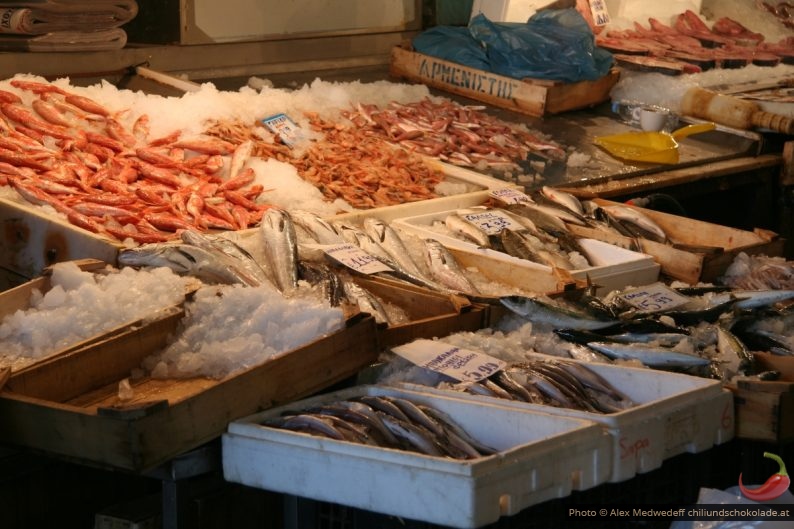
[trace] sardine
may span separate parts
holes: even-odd
[[[624,402],[628,405],[633,405],[631,399],[621,391],[616,388],[602,376],[586,366],[575,362],[565,361],[556,362],[561,368],[566,370],[581,381],[583,385],[608,395],[614,400]]]
[[[297,290],[298,274],[298,246],[294,227],[290,217],[286,211],[276,208],[269,208],[264,214],[261,221],[259,232],[264,240],[267,262],[274,275],[276,286],[283,294],[288,295]]]
[[[684,353],[680,353],[666,348],[616,343],[596,342],[591,342],[587,345],[613,359],[636,360],[649,367],[660,368],[688,368],[708,365],[711,361],[701,357]]]
[[[290,212],[290,217],[295,224],[303,228],[318,244],[336,244],[346,242],[343,238],[332,225],[316,214],[303,210],[295,210]]]
[[[444,455],[434,440],[425,432],[408,421],[397,418],[387,413],[382,413],[382,418],[383,422],[393,435],[405,442],[416,450],[426,455],[436,456],[440,457]]]
[[[424,239],[425,257],[428,268],[433,279],[454,290],[467,294],[479,294],[478,290],[468,279],[464,274],[451,252],[439,242],[433,239]]]
[[[396,446],[400,443],[397,439],[385,425],[382,420],[380,415],[375,412],[370,406],[362,402],[348,400],[338,402],[338,406],[347,408],[357,413],[367,417],[371,421],[372,425],[386,441],[389,445]]]
[[[342,280],[343,288],[347,298],[350,302],[358,306],[360,311],[372,315],[377,323],[383,323],[390,325],[391,321],[382,303],[373,295],[354,281],[350,280]]]
[[[608,327],[619,322],[611,319],[597,319],[585,313],[571,310],[550,302],[545,302],[535,298],[514,295],[500,298],[500,303],[515,313],[533,322],[541,322],[550,324],[555,328],[564,328],[594,330]]]
[[[428,415],[432,417],[443,425],[447,433],[453,432],[474,448],[482,455],[496,454],[497,450],[482,443],[473,437],[456,423],[449,415],[435,408],[419,405],[420,408]]]
[[[583,216],[584,214],[584,210],[582,205],[578,198],[571,194],[548,186],[544,186],[540,189],[542,194],[549,199],[567,208],[577,214]]]
[[[337,440],[345,440],[344,434],[334,427],[332,423],[317,416],[306,414],[299,414],[293,416],[271,419],[263,423],[267,426],[299,431],[307,431]]]
[[[428,415],[414,403],[407,399],[396,397],[381,397],[390,401],[403,411],[408,418],[414,423],[416,423],[427,429],[436,435],[440,436],[444,434],[443,426],[434,419]]]
[[[410,253],[397,232],[391,226],[379,219],[369,217],[364,220],[364,231],[383,247],[393,260],[398,263],[403,270],[414,276],[421,277],[422,273],[412,258]]]
[[[662,243],[667,242],[667,235],[659,225],[646,215],[634,208],[621,205],[608,205],[601,208],[609,215],[621,222],[628,223],[623,225],[629,228],[634,227],[641,229],[634,235],[641,235],[651,240]]]
[[[210,237],[204,234],[194,230],[183,230],[180,235],[183,242],[212,251],[220,251],[236,261],[241,272],[249,275],[250,279],[246,284],[257,284],[267,283],[271,281],[269,276],[249,252],[228,238],[222,237]]]
[[[512,378],[509,374],[502,370],[492,376],[493,381],[502,387],[506,391],[510,393],[514,398],[514,400],[518,400],[526,402],[535,402],[535,401],[530,393],[527,389]]]
[[[179,244],[165,243],[163,244],[149,244],[120,251],[117,258],[118,265],[127,266],[133,266],[168,267],[178,274],[191,275],[209,283],[240,284],[255,286],[261,284],[244,270],[229,256],[218,250],[210,250],[189,244]]]

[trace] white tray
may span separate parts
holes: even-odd
[[[596,263],[593,267],[570,271],[573,278],[583,280],[588,278],[598,286],[597,295],[603,295],[613,290],[631,286],[638,286],[655,282],[658,278],[660,267],[651,256],[629,250],[593,239],[582,238],[578,240],[592,263]],[[519,266],[552,272],[551,267],[514,257],[499,251],[478,247],[474,244],[441,233],[431,228],[433,221],[442,221],[450,214],[454,213],[457,207],[442,211],[438,210],[394,219],[395,226],[420,236],[434,238],[449,248],[456,248],[496,260],[512,263]]]
[[[721,381],[643,368],[636,368],[597,363],[580,362],[604,378],[634,401],[636,406],[616,413],[602,414],[551,406],[547,406],[434,388],[413,384],[402,383],[397,386],[414,391],[423,391],[435,395],[456,396],[474,402],[480,402],[574,418],[585,419],[601,424],[612,438],[612,469],[608,481],[619,482],[660,467],[664,460],[683,453],[697,453],[732,439],[734,434],[734,414],[732,393],[722,388]],[[532,355],[546,359],[557,358],[544,355]]]
[[[457,398],[381,386],[359,386],[269,410],[231,423],[223,437],[223,471],[226,480],[264,489],[311,498],[426,522],[468,528],[495,522],[503,515],[512,515],[533,504],[569,495],[572,490],[583,490],[604,483],[609,474],[611,453],[609,439],[595,423],[579,419],[517,410],[509,407],[472,402]],[[455,422],[479,441],[500,450],[496,454],[478,459],[462,461],[329,439],[263,426],[259,423],[284,411],[364,395],[381,395],[402,397],[431,406],[451,416]]]

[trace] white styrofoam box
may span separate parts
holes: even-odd
[[[440,395],[457,395],[473,402],[494,403],[510,407],[594,421],[602,425],[612,438],[612,469],[608,481],[619,482],[660,467],[665,459],[684,453],[698,453],[729,440],[734,436],[733,400],[731,391],[723,389],[721,381],[645,368],[637,368],[598,363],[579,362],[601,376],[638,405],[616,413],[602,414],[566,408],[542,405],[439,389],[415,384],[402,383],[397,386],[416,391],[424,391]],[[532,355],[538,358],[556,359],[545,355]]]
[[[496,22],[525,22],[540,8],[550,3],[550,0],[474,0],[471,13],[472,18],[478,14],[482,13],[490,20]]]
[[[622,248],[617,246],[593,239],[581,238],[579,242],[589,259],[596,266],[570,271],[573,278],[583,280],[589,279],[598,286],[597,294],[602,295],[614,290],[630,286],[639,286],[655,282],[658,278],[660,266],[651,256]],[[552,273],[551,267],[525,260],[497,251],[485,248],[479,248],[475,244],[438,232],[431,227],[434,221],[443,221],[449,214],[453,214],[455,209],[443,211],[434,211],[409,217],[395,218],[393,225],[420,236],[434,238],[449,248],[458,248],[490,258]]]
[[[522,411],[507,407],[472,402],[457,398],[382,386],[358,386],[265,411],[231,423],[222,439],[223,472],[226,481],[412,519],[458,527],[477,527],[497,521],[501,515],[512,515],[533,504],[569,495],[574,490],[583,490],[604,483],[609,474],[611,453],[609,437],[593,422],[575,418]],[[287,411],[364,395],[401,397],[435,408],[448,415],[462,428],[479,441],[498,450],[496,454],[472,460],[458,460],[393,449],[335,440],[263,426],[261,422]]]

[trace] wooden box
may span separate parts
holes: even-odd
[[[378,326],[377,334],[379,348],[383,349],[407,343],[420,338],[428,338],[443,337],[456,332],[469,331],[476,331],[486,326],[488,319],[485,306],[472,304],[467,298],[458,295],[441,293],[395,280],[380,278],[357,277],[356,282],[387,303],[392,303],[403,309],[409,318],[408,322],[391,326]]]
[[[145,357],[163,349],[183,316],[179,310],[170,317],[142,327],[128,329],[107,339],[56,357],[11,375],[0,395],[0,442],[36,450],[78,461],[138,472],[152,468],[223,433],[230,421],[273,406],[308,396],[352,376],[377,358],[375,324],[370,316],[350,319],[345,329],[296,349],[276,355],[259,365],[219,380],[205,378],[155,379],[145,376],[130,381],[134,392],[131,400],[119,401],[118,384],[139,367]]]
[[[774,381],[739,380],[735,386],[728,386],[734,392],[736,430],[736,438],[782,443],[794,440],[794,358],[780,357],[767,353],[755,353],[755,359],[763,368],[780,371],[782,379]]]
[[[762,254],[769,256],[779,256],[783,254],[785,241],[774,232],[758,229],[752,231],[742,230],[630,205],[656,222],[674,242],[680,243],[679,247],[639,238],[643,253],[650,255],[660,264],[662,273],[672,278],[692,284],[700,282],[712,282],[723,275],[738,254],[743,252],[749,255]],[[631,247],[633,239],[581,226],[569,225],[570,230],[581,236],[594,238],[624,247]],[[602,199],[593,199],[599,205],[615,205],[619,203]]]
[[[391,53],[390,74],[395,77],[403,78],[509,110],[538,117],[596,105],[609,99],[609,92],[619,79],[619,71],[614,69],[598,80],[573,83],[538,79],[516,79],[477,69],[412,51],[405,46],[395,46]]]

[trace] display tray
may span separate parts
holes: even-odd
[[[733,437],[734,430],[732,394],[723,388],[719,381],[643,368],[637,368],[597,363],[586,363],[588,367],[638,404],[617,413],[603,414],[551,406],[547,406],[434,388],[420,385],[402,383],[397,387],[459,398],[472,402],[488,403],[518,409],[589,420],[600,424],[611,438],[612,464],[608,480],[612,482],[626,481],[639,473],[644,473],[659,468],[665,460],[683,453],[698,453],[729,440]],[[554,359],[543,355],[533,355],[540,359]]]
[[[602,295],[610,291],[628,286],[638,286],[651,283],[657,280],[660,267],[650,256],[597,240],[582,238],[580,242],[594,266],[577,270],[566,271],[573,280],[590,281],[597,286],[597,294]],[[442,221],[450,214],[455,213],[454,209],[442,211],[435,211],[397,219],[393,222],[395,226],[422,237],[434,238],[450,249],[459,249],[496,262],[509,263],[515,266],[540,272],[551,278],[559,277],[551,267],[515,257],[491,249],[478,247],[474,244],[444,234],[432,229],[433,221]]]
[[[518,79],[504,76],[412,51],[406,46],[394,46],[391,53],[390,72],[392,76],[406,79],[483,102],[493,106],[538,117],[593,106],[608,100],[610,91],[620,77],[619,70],[614,68],[606,75],[594,81],[583,81],[572,83],[541,79]]]
[[[387,303],[393,304],[402,309],[408,318],[407,322],[388,326],[379,324],[377,332],[378,345],[381,349],[403,344],[419,338],[429,339],[446,336],[455,332],[476,331],[483,328],[488,322],[487,307],[471,303],[467,298],[458,295],[441,293],[399,281],[382,278],[357,276],[354,280],[370,292]]]
[[[794,440],[794,358],[778,356],[769,353],[755,352],[754,358],[764,370],[775,370],[781,373],[780,379],[775,381],[741,380],[727,386],[734,394],[736,421],[736,438],[777,443],[786,443]]]
[[[482,526],[546,500],[568,496],[573,490],[584,490],[602,484],[608,475],[610,464],[609,440],[597,425],[585,420],[517,410],[505,407],[381,386],[357,386],[353,388],[293,403],[288,406],[269,410],[231,423],[223,439],[223,469],[225,480],[250,486],[427,522],[465,528]],[[306,433],[282,430],[260,425],[266,419],[279,416],[282,412],[364,395],[401,397],[435,408],[448,415],[462,428],[477,440],[499,451],[495,454],[475,459],[459,460],[318,437]]]
[[[183,317],[183,311],[177,310],[168,317],[140,327],[127,329],[108,338],[58,356],[12,375],[0,394],[0,442],[36,450],[74,460],[137,472],[149,469],[221,435],[230,421],[264,409],[318,392],[353,375],[377,359],[375,321],[366,315],[350,319],[344,329],[294,350],[278,354],[259,365],[219,380],[200,377],[180,379],[155,379],[145,375],[131,380],[131,372],[140,367],[145,357],[164,348]],[[119,383],[128,378],[134,393],[130,400],[119,399]]]
[[[32,205],[24,200],[0,197],[0,268],[4,268],[29,279],[39,276],[46,267],[57,262],[87,258],[92,258],[115,264],[119,251],[126,247],[123,243],[86,230],[70,223],[62,216],[48,213],[47,209]],[[427,165],[444,173],[446,182],[461,185],[462,192],[425,200],[426,206],[444,209],[466,206],[484,201],[491,190],[509,186],[506,182],[463,168],[426,158]],[[411,211],[412,202],[378,209],[388,212]]]
[[[752,231],[742,230],[630,205],[646,215],[659,225],[671,239],[684,246],[677,247],[645,239],[638,239],[644,253],[653,257],[660,265],[662,273],[673,278],[693,284],[700,282],[713,282],[724,273],[739,253],[779,256],[783,254],[785,241],[774,232],[758,229]],[[630,238],[576,225],[569,225],[570,230],[582,236],[597,239],[623,247],[629,246],[636,240]],[[592,199],[600,205],[617,205],[618,203],[602,199]]]

